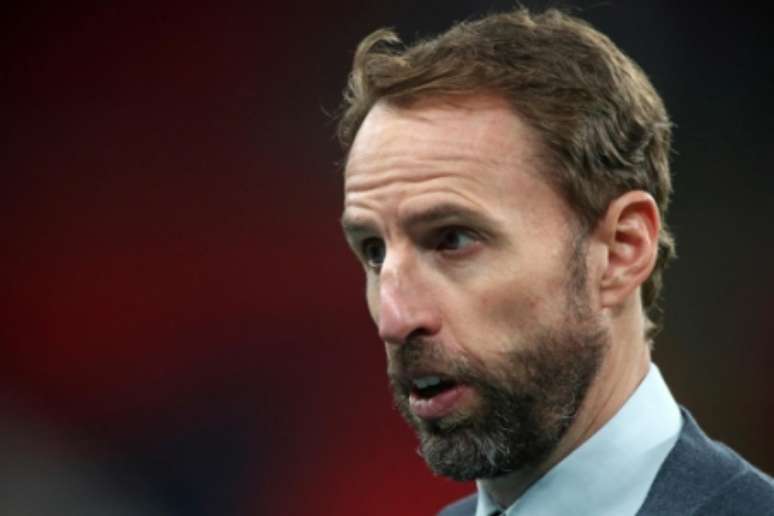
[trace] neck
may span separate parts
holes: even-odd
[[[553,451],[545,460],[533,467],[525,468],[501,477],[480,480],[480,484],[499,506],[508,507],[514,502],[537,480],[592,436],[618,412],[646,376],[650,366],[650,351],[641,333],[633,335],[629,332],[624,336],[613,330],[611,337],[611,346],[602,363],[598,374],[590,386],[574,422]]]

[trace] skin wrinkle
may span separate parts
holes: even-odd
[[[374,205],[391,196],[401,195],[406,190],[407,186],[416,185],[421,190],[412,194],[415,199],[423,194],[428,195],[446,195],[460,198],[466,204],[492,216],[486,207],[474,199],[474,193],[484,189],[474,178],[467,177],[462,174],[455,174],[450,172],[429,174],[424,175],[421,180],[404,174],[400,174],[400,169],[390,169],[385,166],[383,172],[376,172],[371,169],[364,170],[362,174],[381,174],[368,182],[354,180],[352,188],[348,188],[348,205],[343,219],[350,218],[349,211],[356,208],[375,210]],[[450,179],[454,179],[461,183],[473,183],[464,189],[454,189],[443,186]]]

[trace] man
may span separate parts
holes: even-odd
[[[357,48],[338,134],[347,153],[343,226],[348,243],[365,268],[368,306],[386,347],[389,375],[398,409],[418,434],[422,456],[435,473],[460,481],[477,480],[477,493],[446,508],[442,515],[493,515],[774,514],[774,482],[723,446],[707,439],[687,412],[677,406],[650,356],[650,343],[659,323],[657,305],[663,269],[674,254],[674,242],[664,220],[670,196],[670,122],[662,102],[643,72],[607,39],[584,22],[555,10],[536,15],[520,9],[457,25],[435,38],[404,48],[394,33],[383,29],[368,36]]]

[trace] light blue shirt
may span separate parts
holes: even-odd
[[[568,515],[619,516],[635,515],[643,503],[661,465],[677,441],[682,425],[682,417],[676,403],[655,364],[651,364],[650,370],[643,381],[614,417],[590,438],[561,461],[530,487],[504,514],[508,516],[564,516]],[[487,516],[499,509],[479,483],[476,516]]]

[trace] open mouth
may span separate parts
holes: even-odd
[[[411,390],[408,401],[410,409],[414,416],[420,419],[428,421],[436,421],[462,410],[473,402],[473,390],[471,386],[444,377],[433,375],[415,377],[411,382]]]
[[[426,376],[412,380],[412,394],[420,399],[429,399],[455,387],[456,386],[456,382],[447,379],[443,379],[437,376]]]

